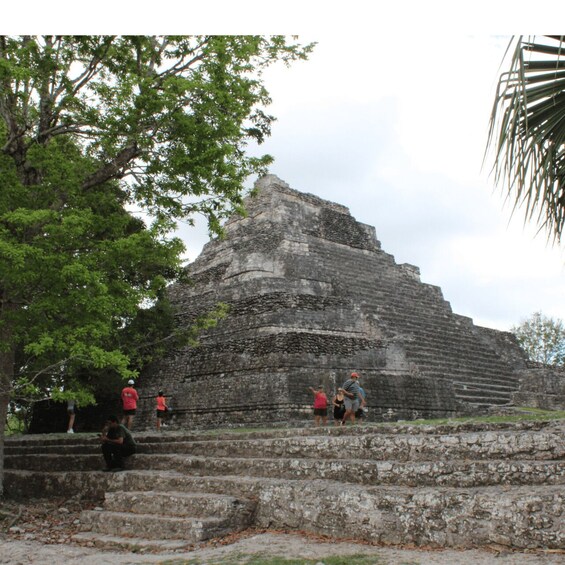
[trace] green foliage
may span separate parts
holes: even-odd
[[[565,325],[562,320],[548,317],[544,315],[540,312],[536,312],[516,326],[511,329],[521,346],[527,354],[530,360],[544,365],[557,366],[561,366],[565,365]]]
[[[500,184],[505,183],[509,194],[518,206],[524,205],[528,219],[536,218],[541,227],[546,227],[556,240],[560,240],[565,224],[565,36],[545,36],[528,42],[521,37],[513,39],[509,46],[511,53],[509,70],[501,74],[491,119],[488,146],[495,150],[495,180]]]
[[[196,213],[206,216],[211,232],[220,233],[222,219],[241,208],[246,177],[265,172],[271,157],[250,157],[245,153],[249,143],[261,143],[269,134],[273,118],[263,110],[270,100],[261,78],[262,69],[278,61],[288,63],[306,58],[313,46],[303,46],[283,36],[79,36],[0,36],[0,310],[0,396],[5,397],[12,383],[19,398],[31,400],[48,394],[62,400],[72,396],[84,405],[92,402],[100,381],[136,376],[141,368],[170,343],[194,343],[196,331],[222,318],[223,307],[201,319],[191,335],[172,332],[172,315],[165,298],[166,285],[181,275],[183,243],[169,235],[178,221],[191,222]]]
[[[197,318],[191,327],[183,328],[175,327],[173,314],[170,304],[164,295],[150,308],[138,310],[136,317],[131,322],[120,334],[120,340],[121,348],[128,351],[131,365],[138,370],[147,365],[154,359],[163,355],[169,349],[189,345],[195,348],[199,344],[198,337],[202,331],[215,327],[228,313],[229,307],[223,303],[218,303],[214,309]]]
[[[9,412],[7,418],[5,430],[6,435],[16,435],[24,433],[26,428],[24,415],[20,412]]]
[[[74,401],[78,407],[85,407],[96,403],[95,395],[82,383],[76,379],[65,379],[64,387],[52,389],[50,396],[52,400],[61,402]]]
[[[48,174],[50,187],[55,187],[58,180],[69,175],[76,177],[85,190],[109,179],[129,179],[121,185],[129,199],[163,220],[185,219],[197,212],[207,215],[212,230],[219,229],[221,218],[241,206],[242,183],[250,174],[265,172],[271,157],[247,157],[245,150],[249,142],[261,143],[269,133],[273,118],[263,110],[271,100],[261,80],[261,70],[281,59],[284,63],[306,58],[313,46],[303,47],[280,36],[203,36],[181,37],[48,36],[44,37],[0,37],[0,83],[6,90],[4,105],[9,113],[6,153],[12,156],[21,172],[29,179],[33,179],[39,166],[49,164],[48,156],[39,155],[38,160],[24,167],[22,151],[28,154],[38,145],[43,147],[57,137],[71,136],[80,141],[81,151],[93,159],[87,169],[58,166]]]

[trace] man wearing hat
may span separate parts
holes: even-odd
[[[137,391],[133,388],[134,382],[131,378],[128,382],[128,386],[123,389],[121,393],[121,396],[123,408],[123,415],[122,422],[128,429],[132,429],[133,420],[136,413],[137,403],[138,399],[139,399]]]
[[[346,410],[342,422],[344,426],[348,419],[350,419],[352,424],[355,424],[355,414],[360,406],[360,388],[358,382],[359,374],[353,371],[350,378],[342,386],[339,390],[344,394],[344,405]]]

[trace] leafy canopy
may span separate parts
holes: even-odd
[[[562,320],[545,316],[540,312],[536,312],[511,330],[516,335],[517,339],[521,346],[527,354],[530,360],[544,365],[559,366],[565,365],[565,325]]]
[[[5,394],[13,376],[19,389],[32,395],[43,381],[80,388],[87,375],[102,375],[109,370],[128,378],[151,356],[146,343],[163,343],[170,328],[171,312],[146,308],[162,296],[167,283],[181,276],[182,243],[169,235],[179,221],[192,222],[194,214],[205,214],[212,232],[220,233],[222,218],[242,208],[243,184],[249,175],[264,173],[272,157],[250,157],[246,152],[249,143],[261,143],[269,133],[273,118],[264,111],[270,100],[261,78],[262,69],[278,61],[289,62],[306,58],[313,46],[302,46],[283,36],[128,36],[0,36],[0,381],[0,393]],[[209,316],[212,321],[221,316],[221,309]]]
[[[284,36],[131,37],[89,36],[85,37],[0,37],[0,82],[3,92],[0,111],[8,128],[2,151],[13,158],[26,185],[41,179],[41,171],[26,162],[29,151],[60,136],[72,136],[80,145],[84,155],[93,158],[85,170],[66,171],[78,176],[82,189],[88,191],[110,179],[127,180],[122,186],[128,200],[160,219],[185,219],[195,212],[206,213],[213,229],[219,229],[219,218],[241,204],[242,183],[250,174],[264,172],[271,157],[248,157],[244,151],[250,141],[262,142],[269,133],[273,117],[263,112],[270,99],[261,79],[261,70],[278,60],[287,62],[306,57],[311,48],[288,43]]]

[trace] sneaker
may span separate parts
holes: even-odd
[[[67,429],[67,433],[69,433],[73,434],[74,432],[74,430],[73,429],[69,429],[68,431]]]

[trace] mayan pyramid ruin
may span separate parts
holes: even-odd
[[[154,405],[150,400],[161,387],[172,400],[178,426],[209,426],[303,421],[311,415],[312,395],[308,387],[323,384],[329,397],[354,369],[361,374],[361,384],[367,392],[370,420],[429,418],[478,413],[487,406],[509,404],[518,386],[518,372],[526,367],[526,361],[512,334],[476,326],[471,319],[453,313],[439,287],[420,282],[418,267],[396,263],[394,257],[382,250],[373,227],[357,222],[345,207],[293,189],[272,174],[257,181],[257,195],[246,200],[247,217],[234,217],[225,225],[225,238],[210,241],[189,269],[190,284],[177,284],[169,291],[179,324],[185,326],[220,302],[229,304],[229,314],[217,327],[202,334],[199,347],[175,350],[155,365],[140,379],[140,395],[147,400],[137,421],[151,425]]]

